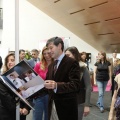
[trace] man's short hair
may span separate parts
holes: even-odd
[[[21,52],[25,52],[25,50],[24,49],[20,49],[19,51],[19,55]]]
[[[63,52],[64,48],[64,44],[63,40],[59,37],[55,37],[48,39],[48,40],[46,44],[47,48],[49,44],[52,43],[56,46],[58,46],[60,43],[62,47],[61,48]]]
[[[26,71],[25,75],[26,73],[31,74],[32,72],[33,71],[30,70]]]
[[[32,52],[34,52],[39,53],[37,49],[32,49],[31,53]]]
[[[14,74],[10,74],[10,78],[12,76],[16,76]]]

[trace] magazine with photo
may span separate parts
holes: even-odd
[[[13,87],[9,85],[10,84],[6,82],[2,77],[1,75],[0,77],[1,79],[7,88],[13,92],[13,94],[14,94],[18,97],[18,101],[20,99],[21,100],[33,110],[34,110],[34,109],[29,102],[20,95]]]
[[[33,95],[39,91],[43,88],[44,88],[44,80],[31,68],[27,62],[23,60],[5,73],[1,75],[2,77],[5,81],[6,82],[17,92],[19,91],[19,93],[24,99],[28,99],[33,96]]]

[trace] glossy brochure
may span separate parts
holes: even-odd
[[[3,81],[6,86],[7,87],[19,98],[27,105],[33,110],[35,109],[30,105],[28,101],[21,96],[11,85],[8,85],[10,84],[6,82],[2,77],[1,75],[0,77],[2,81]]]
[[[19,91],[19,92],[23,98],[28,99],[32,97],[39,91],[43,88],[44,88],[44,80],[31,68],[27,62],[23,60],[5,73],[1,75],[4,80],[8,83],[9,83],[9,85],[17,91]]]

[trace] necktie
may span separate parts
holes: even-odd
[[[58,60],[55,60],[54,63],[54,76],[57,70],[57,66]]]
[[[34,61],[35,65],[37,63],[37,59],[35,59]]]

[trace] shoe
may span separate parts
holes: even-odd
[[[105,109],[108,111],[110,111],[110,107],[112,107],[110,106],[107,108]]]
[[[97,102],[96,106],[100,109],[100,103]]]
[[[103,113],[104,112],[104,108],[102,107],[100,107],[100,112]]]
[[[90,102],[89,107],[92,107],[92,104]]]

